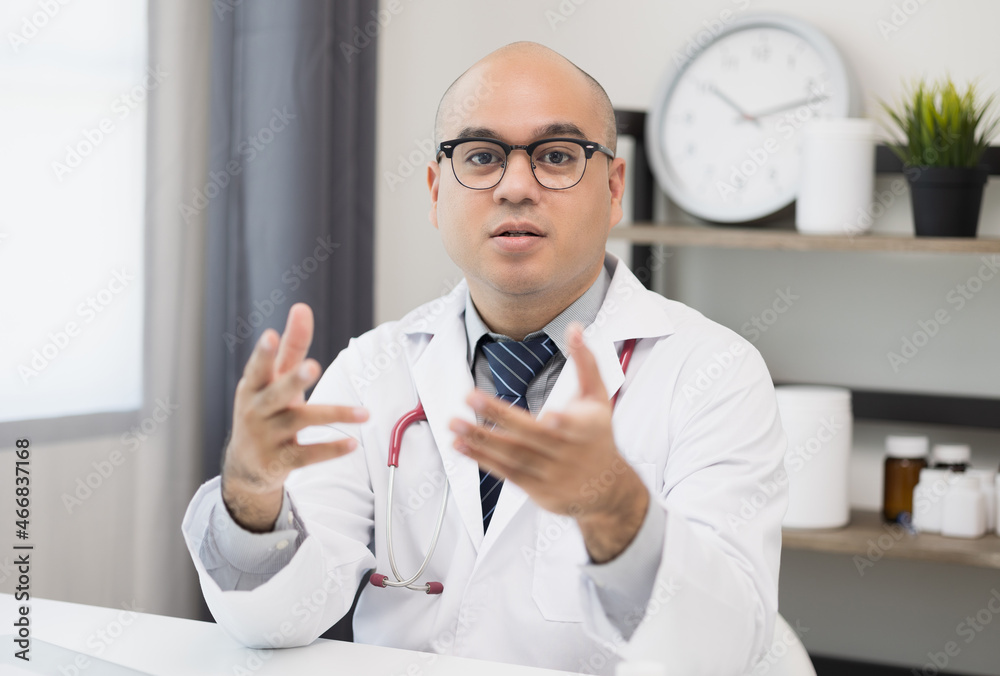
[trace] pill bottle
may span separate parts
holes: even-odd
[[[932,467],[936,469],[948,469],[958,472],[963,472],[969,468],[971,455],[970,449],[968,445],[958,444],[936,444],[933,449],[932,454]]]
[[[968,475],[977,477],[981,483],[981,490],[983,494],[986,506],[986,532],[991,533],[997,531],[997,495],[995,486],[997,475],[993,470],[971,468],[966,471]]]
[[[961,474],[952,480],[947,494],[944,499],[942,522],[942,535],[951,537],[972,538],[982,537],[986,531],[986,505],[978,477]]]
[[[934,533],[941,533],[944,499],[948,492],[950,478],[962,475],[948,470],[943,470],[927,468],[920,471],[920,480],[913,493],[913,525],[919,532]]]
[[[905,513],[907,520],[912,520],[914,490],[919,481],[921,470],[927,467],[927,457],[929,442],[927,437],[911,436],[888,436],[886,440],[886,450],[887,454],[884,465],[883,516],[886,521],[895,522]]]

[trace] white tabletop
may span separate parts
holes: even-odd
[[[220,675],[245,674],[249,676],[331,674],[355,674],[367,676],[467,676],[555,676],[563,672],[412,651],[320,639],[306,647],[278,650],[255,650],[244,648],[230,638],[216,624],[147,614],[123,609],[112,609],[41,599],[30,600],[31,644],[31,664],[15,658],[11,634],[20,604],[10,594],[0,594],[0,674],[65,674],[123,676],[136,673],[160,675]],[[74,660],[89,660],[89,665],[79,662],[74,666]],[[114,669],[113,664],[127,669]]]

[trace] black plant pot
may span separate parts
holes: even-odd
[[[907,167],[904,173],[908,178],[911,194],[916,236],[939,237],[976,237],[983,192],[989,171],[986,166],[971,168],[935,167]]]

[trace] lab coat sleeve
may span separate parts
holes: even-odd
[[[783,467],[785,441],[770,376],[760,355],[747,341],[728,331],[723,340],[707,340],[692,349],[675,382],[668,417],[669,425],[663,486],[658,500],[665,512],[664,543],[649,602],[632,637],[627,641],[602,613],[585,612],[588,631],[626,659],[652,659],[668,665],[672,674],[744,674],[770,646],[777,609],[782,518],[787,504],[787,480]],[[585,591],[585,602],[592,606],[600,601],[591,582]],[[713,378],[698,380],[711,363]]]
[[[261,563],[260,579],[248,582],[246,590],[230,584],[221,585],[207,568],[201,554],[222,553],[211,531],[212,521],[221,517],[215,510],[223,509],[218,476],[202,486],[190,503],[182,525],[185,540],[198,573],[205,600],[218,624],[239,643],[256,648],[287,647],[308,645],[348,612],[364,572],[374,567],[375,559],[369,548],[374,526],[374,503],[363,447],[342,457],[294,470],[285,482],[291,510],[304,536],[291,558],[282,565],[279,557]],[[309,402],[361,405],[348,374],[358,360],[350,345],[325,372]],[[327,438],[343,437],[346,433],[330,428],[313,428],[312,440],[325,430]]]
[[[601,564],[591,563],[583,566],[583,572],[592,581],[601,606],[617,632],[625,639],[630,638],[641,618],[641,610],[646,608],[652,592],[656,572],[660,564],[664,538],[665,516],[663,508],[655,499],[651,499],[645,516],[638,532],[623,552],[609,562]]]
[[[251,591],[271,578],[291,560],[299,545],[306,535],[304,527],[294,512],[287,490],[283,492],[282,506],[272,531],[265,533],[255,533],[245,530],[232,517],[218,492],[212,498],[217,500],[212,508],[208,527],[199,555],[208,573],[223,591],[241,590]]]

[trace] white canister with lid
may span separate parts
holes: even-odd
[[[950,487],[949,480],[954,473],[946,469],[938,469],[926,468],[921,470],[919,482],[914,490],[913,503],[913,525],[919,532],[940,533],[942,524],[944,499]]]
[[[977,477],[964,474],[958,474],[952,479],[949,491],[944,499],[942,522],[942,535],[951,537],[976,538],[983,536],[986,531],[986,513],[985,499],[982,493],[980,481]]]
[[[789,502],[783,525],[790,528],[834,528],[846,526],[849,521],[848,470],[853,428],[850,390],[837,387],[809,386],[780,386],[775,388],[780,415],[788,441],[784,465],[788,476]]]
[[[981,490],[984,497],[986,513],[986,533],[996,532],[997,527],[997,496],[995,484],[996,474],[992,470],[984,469],[970,469],[966,471],[967,475],[976,477],[980,482]]]
[[[856,118],[816,118],[803,126],[799,189],[796,201],[796,227],[801,233],[856,235],[869,231],[873,224],[873,217],[885,209],[874,198],[876,124],[872,120]]]

